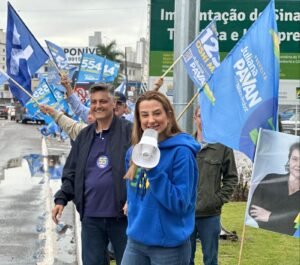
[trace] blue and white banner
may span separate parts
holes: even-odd
[[[96,82],[98,82],[102,80],[102,76],[104,68],[103,68],[105,60],[105,58],[92,54],[88,54],[86,53],[82,55],[82,58],[79,70],[77,81],[77,83]]]
[[[46,43],[49,51],[55,63],[59,69],[64,70],[68,70],[74,68],[74,66],[69,65],[63,49],[57,45],[49,41],[45,40]]]
[[[49,64],[48,67],[48,71],[47,82],[52,85],[59,85],[61,83],[61,79],[59,74],[56,68],[53,64]]]
[[[214,19],[205,29],[200,32],[200,33],[195,39],[185,50],[182,57],[184,65],[187,71],[189,76],[192,80],[197,88],[201,89],[202,87],[207,81],[216,68],[220,65],[219,49],[216,24]]]
[[[7,20],[6,43],[6,58],[7,74],[24,88],[32,95],[31,86],[31,76],[49,59],[47,54],[29,30],[8,1],[8,15]],[[9,81],[12,94],[24,105],[29,100],[29,96],[11,81]]]
[[[118,72],[120,67],[120,64],[116,62],[106,59],[103,73],[102,81],[106,83],[110,83],[114,81],[114,79],[118,76]]]
[[[277,122],[278,94],[279,76],[279,40],[277,34],[277,27],[275,15],[274,1],[272,0],[259,17],[252,25],[246,33],[215,71],[208,83],[209,93],[215,99],[213,103],[202,91],[200,94],[200,103],[204,140],[210,143],[214,142],[218,142],[245,153],[253,161],[259,128],[275,130]]]
[[[39,104],[48,105],[53,105],[57,103],[57,101],[49,86],[45,80],[43,80],[38,86],[35,90],[32,96]],[[30,99],[26,104],[25,106],[30,114],[34,116],[35,115],[37,115],[43,119],[44,119],[47,124],[49,124],[53,119],[48,115],[43,114],[40,110],[38,104],[32,99]]]
[[[124,96],[126,93],[126,80],[124,80],[115,90],[115,92],[119,92],[123,94]]]

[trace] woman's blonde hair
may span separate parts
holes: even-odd
[[[139,111],[140,103],[143,101],[155,100],[161,103],[169,119],[169,122],[166,129],[165,133],[167,137],[171,137],[170,136],[178,133],[182,131],[181,130],[178,125],[175,117],[174,110],[170,102],[167,97],[163,94],[157,91],[148,91],[138,97],[135,107],[134,117],[134,121],[132,135],[132,144],[135,145],[139,142],[142,136],[143,132],[141,125]]]

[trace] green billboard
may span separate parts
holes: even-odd
[[[243,35],[267,5],[269,1],[265,0],[200,0],[200,6],[199,15],[200,30],[204,28],[213,18],[216,18],[219,35],[219,46],[222,60]],[[173,62],[174,12],[175,0],[151,0],[151,7],[150,32],[150,55],[149,76],[161,76],[165,71]],[[280,79],[300,79],[300,34],[299,30],[300,12],[299,13],[300,0],[275,0],[276,12],[276,16],[280,41],[280,49],[281,53],[280,58],[281,68]],[[173,76],[171,71],[168,76]]]

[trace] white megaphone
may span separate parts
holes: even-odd
[[[153,129],[145,129],[141,139],[139,143],[138,144],[134,146],[132,154],[132,159],[135,164],[140,167],[149,169],[153,168],[158,164],[160,157],[160,151],[158,147],[157,141],[158,137],[158,132]]]

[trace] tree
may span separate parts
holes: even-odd
[[[121,51],[117,50],[117,45],[115,40],[114,40],[112,41],[106,45],[104,44],[100,44],[97,46],[98,50],[97,51],[97,55],[99,55],[105,57],[110,60],[120,62],[122,57],[123,59],[124,55]]]

